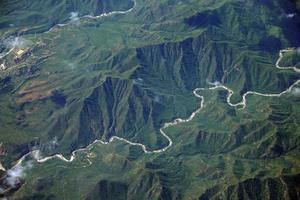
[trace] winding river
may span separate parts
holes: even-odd
[[[66,162],[72,162],[76,157],[76,153],[82,151],[86,151],[92,148],[96,143],[100,143],[106,145],[116,140],[122,141],[130,145],[137,146],[141,147],[144,153],[149,154],[157,153],[161,153],[167,150],[173,145],[173,141],[171,139],[163,130],[169,127],[177,125],[181,123],[185,123],[190,121],[200,112],[203,107],[204,103],[204,97],[197,93],[200,91],[207,90],[211,90],[222,89],[227,90],[227,102],[230,106],[234,107],[241,106],[243,110],[246,106],[246,99],[248,95],[255,95],[267,97],[279,97],[282,95],[292,91],[293,87],[298,84],[300,80],[298,80],[283,92],[276,94],[269,94],[261,93],[253,91],[249,91],[243,94],[241,102],[235,104],[231,102],[231,98],[234,93],[231,89],[221,84],[217,84],[212,87],[206,88],[196,88],[192,93],[198,98],[200,98],[200,107],[196,110],[186,119],[178,118],[170,122],[166,123],[160,128],[160,132],[168,141],[168,145],[160,149],[154,150],[148,150],[144,144],[132,142],[126,139],[116,136],[110,137],[109,141],[105,142],[101,140],[96,140],[87,146],[73,151],[69,159],[68,159],[61,154],[56,154],[51,156],[43,157],[40,156],[40,150],[34,150],[24,155],[18,160],[16,164],[13,168],[21,164],[28,156],[32,156],[38,163],[43,163],[55,158],[59,159]],[[134,0],[134,6],[128,10],[124,11],[115,11],[107,13],[102,14],[97,16],[86,15],[79,18],[85,18],[96,19],[109,16],[116,14],[125,14],[130,12],[134,9],[136,5],[136,1]],[[279,64],[282,58],[284,53],[294,49],[284,49],[279,52],[279,57],[275,65],[277,69],[284,70],[293,70],[298,73],[300,73],[300,69],[293,67],[280,67]],[[51,31],[55,28],[65,26],[73,22],[69,22],[65,24],[57,24],[48,31]],[[5,54],[0,57],[0,59],[6,56],[15,49],[13,47]],[[1,164],[0,167],[5,170]]]
[[[199,91],[210,90],[222,89],[227,90],[227,103],[233,107],[242,106],[242,110],[246,105],[246,99],[248,95],[255,95],[267,97],[279,97],[283,95],[292,91],[293,87],[300,83],[300,79],[293,84],[283,92],[276,94],[268,94],[251,91],[246,92],[242,97],[242,101],[238,103],[234,104],[231,102],[231,98],[234,93],[231,89],[221,84],[217,84],[212,87],[208,88],[197,88],[192,92],[196,97],[201,99],[200,103],[200,107],[192,113],[189,117],[185,119],[179,118],[176,119],[171,122],[166,123],[160,128],[160,132],[168,141],[168,145],[160,149],[149,151],[144,144],[132,142],[126,139],[116,136],[111,137],[109,141],[105,142],[101,140],[96,140],[87,146],[73,151],[69,159],[68,159],[61,154],[56,154],[51,156],[45,157],[40,157],[40,150],[34,150],[26,154],[20,159],[19,159],[14,167],[21,165],[24,160],[29,156],[31,156],[39,163],[43,163],[55,158],[59,159],[66,162],[72,162],[76,157],[76,153],[82,151],[86,151],[92,148],[96,143],[100,143],[106,145],[116,140],[122,141],[131,145],[136,146],[140,146],[144,153],[148,154],[152,153],[161,153],[167,150],[173,145],[173,141],[171,139],[163,130],[169,127],[177,125],[181,123],[185,123],[191,121],[196,115],[196,114],[200,112],[204,105],[204,97],[198,93]],[[280,51],[278,59],[275,66],[281,70],[293,70],[299,74],[300,70],[294,67],[280,67],[279,64],[283,56],[283,52],[291,51],[294,49],[285,49]]]
[[[99,14],[101,15],[92,16],[94,15],[86,15],[79,17],[78,16],[78,20],[86,18],[91,19],[97,19],[105,17],[108,17],[113,15],[122,14],[126,14],[132,12],[136,6],[136,0],[133,0],[133,5],[130,9],[122,11],[115,11]],[[70,20],[66,23],[56,24],[51,27],[48,31],[42,32],[44,33],[48,33],[52,31],[57,28],[66,26],[73,23],[72,20]],[[0,59],[2,59],[11,53],[16,47],[12,47],[8,52],[0,54]]]

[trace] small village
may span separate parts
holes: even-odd
[[[28,47],[24,48],[18,48],[10,50],[6,55],[1,58],[0,59],[0,72],[3,71],[7,70],[16,65],[26,60],[31,54],[31,49]]]

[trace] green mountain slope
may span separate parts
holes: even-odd
[[[80,0],[71,0],[57,1],[53,0],[41,1],[41,0],[32,2],[27,0],[23,0],[21,1],[2,1],[0,5],[1,5],[1,16],[0,27],[3,31],[7,31],[6,34],[11,32],[17,30],[19,34],[38,33],[46,31],[56,24],[66,23],[68,21],[75,22],[79,19],[77,18],[85,15],[89,15],[96,16],[101,14],[110,12],[114,11],[118,11],[127,10],[133,6],[133,2],[129,0],[128,1],[114,0],[109,1],[105,0],[96,1],[90,0],[86,1]]]
[[[298,71],[300,38],[296,36],[300,31],[300,21],[295,1],[250,1],[244,2],[232,0],[215,1],[182,0],[144,1],[138,0],[134,3],[130,1],[37,1],[33,3],[27,1],[1,2],[0,33],[2,38],[0,63],[5,67],[0,72],[0,161],[4,168],[9,169],[25,154],[38,148],[44,157],[60,153],[69,158],[74,150],[86,147],[97,139],[107,142],[115,135],[130,142],[143,144],[150,151],[164,149],[170,142],[160,131],[164,124],[179,117],[186,120],[200,105],[201,99],[194,96],[193,91],[197,88],[208,88],[214,85],[224,85],[232,90],[231,104],[241,102],[245,93],[251,91],[266,94],[278,94],[293,86],[285,95],[269,97],[252,94],[247,95],[246,108],[229,106],[226,89],[197,91],[204,99],[203,109],[190,121],[163,129],[173,142],[165,152],[145,154],[141,148],[116,139],[108,144],[95,143],[88,150],[77,152],[74,160],[68,163],[56,157],[40,164],[28,155],[23,162],[27,174],[18,178],[17,184],[13,188],[6,182],[10,172],[1,170],[0,195],[18,199],[235,199],[299,199],[299,154],[300,114],[298,85],[293,85],[300,77]],[[94,19],[82,16],[90,14],[94,15],[114,11],[130,10],[126,13],[119,13]],[[295,48],[283,54],[276,68],[280,50],[295,46]]]

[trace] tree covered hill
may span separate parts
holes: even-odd
[[[128,1],[109,0],[97,1],[21,1],[1,1],[0,33],[1,37],[0,106],[0,161],[4,168],[9,169],[25,154],[38,148],[44,157],[60,153],[69,158],[74,150],[85,147],[97,139],[107,142],[114,136],[145,145],[148,151],[158,150],[168,146],[170,142],[161,132],[162,125],[177,118],[188,118],[200,105],[201,100],[192,93],[197,88],[208,88],[213,85],[224,85],[232,90],[231,103],[241,102],[244,94],[250,91],[265,94],[278,94],[293,86],[290,91],[279,97],[264,97],[257,95],[248,95],[245,108],[230,106],[227,99],[228,91],[221,89],[200,91],[204,99],[203,109],[190,121],[166,128],[165,132],[172,140],[172,146],[162,153],[145,154],[140,147],[119,141],[114,141],[106,145],[98,143],[88,150],[79,153],[74,161],[69,163],[59,159],[52,159],[40,164],[30,158],[25,158],[33,163],[19,179],[18,186],[11,188],[5,181],[8,175],[3,170],[0,182],[4,191],[2,195],[16,199],[235,199],[299,199],[299,156],[300,136],[299,87],[293,85],[300,77],[296,70],[282,67],[299,67],[300,23],[298,1],[241,0],[203,1],[196,0]],[[294,47],[284,54],[277,65],[280,50]],[[113,14],[96,18],[83,16],[90,15],[94,16],[117,11]]]

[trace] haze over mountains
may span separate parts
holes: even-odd
[[[299,0],[226,0],[218,1],[187,0],[137,1],[125,0],[79,0],[5,1],[0,2],[0,52],[0,196],[14,199],[299,199],[300,189],[299,175],[300,171],[300,87],[298,83],[300,62],[300,29]]]

